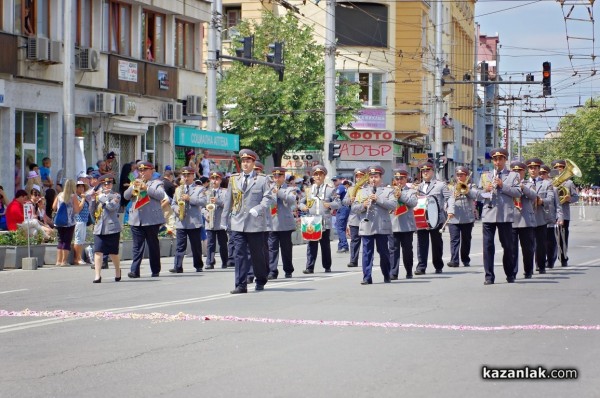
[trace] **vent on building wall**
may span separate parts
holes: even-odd
[[[201,96],[189,95],[187,97],[186,110],[186,114],[192,116],[202,115],[203,102]]]
[[[162,120],[166,122],[181,122],[183,119],[183,104],[174,102],[170,102],[163,105],[162,116]]]
[[[76,63],[79,70],[88,71],[97,71],[99,63],[99,54],[97,50],[90,48],[83,47],[79,49],[78,54],[76,58]]]
[[[47,61],[49,58],[49,41],[47,38],[39,37],[31,37],[27,39],[27,59],[31,61]]]
[[[113,114],[115,110],[115,94],[107,93],[97,93],[96,95],[95,108],[94,106],[95,113],[109,114]]]
[[[115,109],[114,113],[117,115],[127,115],[127,105],[128,95],[118,94],[115,97]]]

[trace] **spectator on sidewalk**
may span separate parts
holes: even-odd
[[[21,189],[16,192],[15,197],[7,207],[6,212],[6,217],[7,229],[10,231],[16,231],[19,224],[23,223],[24,219],[24,209],[23,205],[28,201],[29,196],[25,190]]]

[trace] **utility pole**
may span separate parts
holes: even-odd
[[[324,141],[323,162],[325,167],[328,171],[328,175],[332,178],[336,173],[336,165],[334,158],[331,162],[327,156],[329,145],[332,142],[336,127],[335,125],[336,115],[335,90],[335,55],[336,51],[335,34],[335,14],[336,0],[326,0],[326,26],[325,49],[325,102]]]
[[[219,63],[217,59],[217,50],[220,50],[217,45],[221,41],[217,38],[220,33],[221,19],[221,0],[213,0],[211,7],[212,18],[209,25],[208,40],[208,58],[206,62],[207,66],[207,131],[217,131],[217,71]]]
[[[436,154],[440,152],[444,152],[442,140],[442,127],[441,123],[442,111],[442,86],[441,84],[443,63],[442,54],[442,15],[443,7],[442,0],[436,0],[436,7],[435,48],[436,60],[434,92],[435,98],[434,132],[435,150]],[[437,178],[442,179],[443,174],[442,170],[438,168],[437,173]]]
[[[518,160],[521,161],[523,160],[522,155],[522,108],[521,110],[521,114],[519,120],[519,133],[518,152]]]
[[[63,35],[64,51],[63,74],[63,129],[62,162],[63,176],[68,177],[74,176],[78,172],[75,168],[75,124],[74,101],[74,32],[73,28],[74,10],[73,0],[65,0],[63,3],[64,7],[63,20]]]

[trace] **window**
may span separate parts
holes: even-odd
[[[150,125],[145,136],[142,136],[142,149],[145,155],[145,160],[155,164],[156,160],[156,126]]]
[[[196,42],[201,42],[200,40],[196,40],[194,32],[194,24],[177,19],[176,24],[175,62],[176,66],[188,69],[194,69],[194,55],[196,46]]]
[[[379,47],[387,47],[388,37],[387,39],[388,11],[387,6],[378,4],[354,2],[350,3],[338,3],[336,5],[335,15],[336,37],[340,46],[356,46]]]
[[[127,56],[131,56],[131,6],[127,4],[122,3],[112,0],[105,0],[103,6],[103,12],[104,20],[107,21],[107,26],[104,30],[104,40],[102,50],[112,52]]]
[[[51,0],[15,0],[14,5],[15,29],[15,33],[27,36],[34,36],[49,37],[49,19]]]
[[[231,40],[237,36],[238,36],[239,32],[237,28],[236,28],[239,23],[241,19],[241,8],[239,7],[224,8],[223,20],[224,18],[223,25],[224,27],[222,40]]]
[[[342,72],[340,75],[340,84],[345,83],[359,83],[360,87],[360,91],[359,96],[364,106],[385,106],[384,95],[382,83],[383,74],[375,73]]]
[[[76,38],[76,45],[82,47],[91,47],[92,19],[92,0],[77,0],[77,15]]]
[[[152,62],[165,63],[165,17],[163,14],[159,14],[146,10],[144,10],[142,14],[142,37],[141,37],[143,53],[143,59]]]
[[[20,168],[23,186],[27,180],[28,166],[33,163],[41,164],[41,160],[45,157],[48,157],[49,121],[49,114],[20,111],[16,111],[15,118],[15,139],[16,149],[15,154],[16,165]]]

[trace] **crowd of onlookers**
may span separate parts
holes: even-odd
[[[594,186],[588,187],[582,187],[578,188],[578,192],[581,204],[590,206],[595,205],[600,205],[600,187]]]

